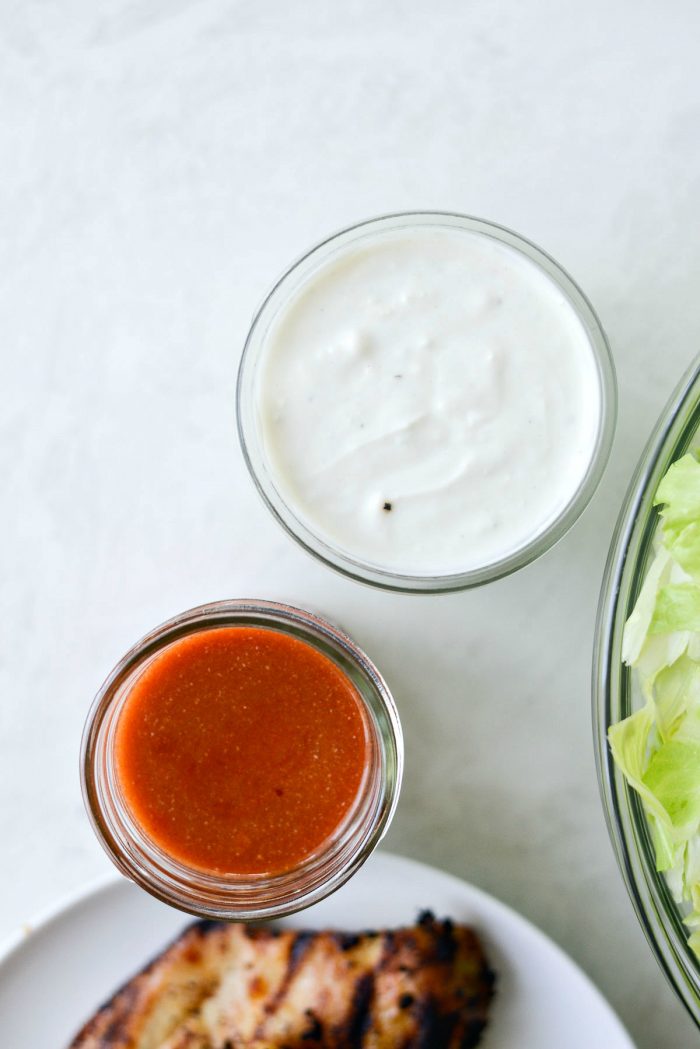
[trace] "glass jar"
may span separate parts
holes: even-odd
[[[590,302],[569,275],[548,255],[526,239],[501,226],[472,217],[442,212],[418,212],[389,215],[357,224],[324,240],[292,265],[276,283],[257,311],[247,338],[240,365],[237,390],[237,416],[239,437],[245,461],[258,491],[275,518],[306,551],[347,576],[384,589],[409,592],[436,593],[470,588],[504,576],[536,559],[558,541],[581,514],[597,488],[609,455],[616,422],[617,399],[615,371],[606,336]],[[403,574],[362,560],[325,540],[293,510],[280,492],[267,457],[257,411],[257,384],[268,333],[275,319],[309,278],[343,251],[381,233],[419,229],[424,227],[456,229],[481,234],[504,244],[527,258],[557,286],[582,324],[588,338],[598,379],[599,411],[595,441],[589,463],[570,499],[530,539],[495,561],[462,571],[442,574]]]
[[[201,917],[234,920],[253,920],[283,916],[311,905],[338,889],[368,858],[388,828],[398,801],[403,765],[403,740],[397,709],[386,684],[373,663],[347,635],[312,613],[274,602],[233,600],[199,606],[162,624],[137,643],[116,666],[96,695],[84,729],[81,758],[83,796],[94,830],[111,859],[122,873],[165,903]],[[289,871],[273,875],[244,875],[209,873],[188,866],[170,856],[146,836],[130,815],[115,770],[115,725],[132,686],[149,663],[170,644],[198,631],[237,626],[264,628],[288,634],[308,644],[333,661],[355,687],[363,706],[369,728],[368,767],[352,813],[322,848]]]

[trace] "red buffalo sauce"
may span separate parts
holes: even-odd
[[[209,872],[246,875],[284,873],[312,855],[342,827],[360,793],[369,757],[368,719],[355,686],[333,661],[307,643],[273,629],[237,626],[202,630],[170,644],[149,662],[127,695],[117,721],[115,736],[115,770],[126,807],[145,835],[170,856],[188,866]]]

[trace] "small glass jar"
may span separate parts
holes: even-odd
[[[238,374],[237,401],[238,432],[245,461],[259,493],[277,521],[309,553],[348,577],[388,590],[421,593],[438,593],[470,588],[500,578],[528,564],[554,545],[579,517],[599,485],[609,454],[615,427],[617,403],[615,371],[606,336],[592,306],[576,283],[549,255],[523,237],[499,225],[469,216],[439,212],[414,212],[389,215],[359,223],[324,240],[295,262],[278,280],[255,315],[245,345]],[[348,247],[364,243],[380,233],[421,229],[427,227],[475,232],[506,245],[528,259],[556,285],[575,312],[587,335],[597,374],[599,401],[596,438],[589,463],[570,499],[532,538],[495,560],[463,570],[438,575],[401,573],[364,560],[334,545],[315,532],[312,524],[303,521],[281,494],[266,454],[257,411],[257,382],[268,333],[274,321],[308,279]]]
[[[396,706],[382,676],[361,649],[345,634],[313,613],[270,601],[230,600],[197,607],[162,624],[137,643],[116,666],[96,695],[84,729],[81,756],[82,786],[87,811],[100,842],[119,870],[142,888],[169,905],[201,917],[229,920],[254,920],[283,916],[304,908],[329,895],[347,881],[371,854],[388,828],[397,805],[403,768],[403,738]],[[369,729],[368,767],[359,796],[349,818],[319,850],[292,869],[276,875],[215,875],[188,866],[164,852],[132,819],[121,790],[115,767],[115,733],[117,720],[133,684],[150,662],[167,646],[194,632],[234,626],[266,628],[293,636],[330,658],[354,685],[364,707]]]

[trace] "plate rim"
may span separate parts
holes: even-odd
[[[81,903],[126,880],[116,871],[109,871],[84,882],[73,889],[58,895],[54,901],[39,909],[0,939],[0,977],[4,967],[14,954],[37,935],[45,930],[57,919]]]
[[[584,983],[588,991],[598,1002],[617,1031],[620,1041],[620,1049],[636,1049],[635,1043],[617,1013],[601,990],[584,969],[550,936],[518,911],[487,891],[450,872],[419,860],[379,848],[366,868],[369,872],[373,861],[410,869],[420,876],[438,876],[460,890],[466,889],[477,900],[495,909],[510,920],[514,920],[552,951],[560,963],[572,970]],[[121,885],[138,890],[138,886],[114,871],[109,871],[64,894],[0,940],[0,980],[5,969],[15,956],[33,939],[77,906]],[[196,920],[182,912],[183,921]],[[175,908],[169,908],[178,914]]]

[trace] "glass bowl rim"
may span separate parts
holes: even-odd
[[[640,552],[645,556],[656,528],[657,514],[651,502],[663,472],[692,445],[700,424],[700,354],[682,377],[665,406],[647,442],[624,497],[608,553],[597,610],[592,671],[592,717],[594,749],[598,781],[608,832],[622,877],[638,919],[660,968],[695,1022],[700,1028],[700,960],[693,954],[682,931],[680,910],[673,901],[663,875],[656,871],[653,847],[640,801],[615,764],[607,741],[607,729],[631,711],[626,705],[618,717],[612,706],[621,704],[620,696],[630,692],[634,672],[621,663],[621,633],[646,573],[639,563]]]
[[[255,313],[246,338],[238,370],[236,397],[236,416],[238,436],[244,460],[257,491],[272,515],[290,537],[310,555],[346,577],[384,590],[407,593],[437,594],[468,589],[505,577],[532,562],[556,544],[578,519],[595,493],[609,458],[617,417],[617,387],[614,363],[605,331],[590,301],[571,275],[549,254],[532,241],[503,225],[471,215],[439,210],[415,210],[389,213],[360,221],[335,232],[315,244],[290,264],[273,284]],[[563,294],[586,330],[599,381],[600,411],[595,445],[587,468],[569,501],[547,525],[528,542],[493,562],[462,571],[440,574],[414,574],[397,572],[359,559],[326,542],[297,517],[256,462],[256,456],[262,466],[265,460],[253,419],[254,409],[247,387],[249,370],[255,367],[254,350],[262,348],[254,345],[260,327],[275,307],[287,284],[305,264],[334,245],[341,247],[370,232],[438,225],[484,234],[516,250],[545,273]]]

